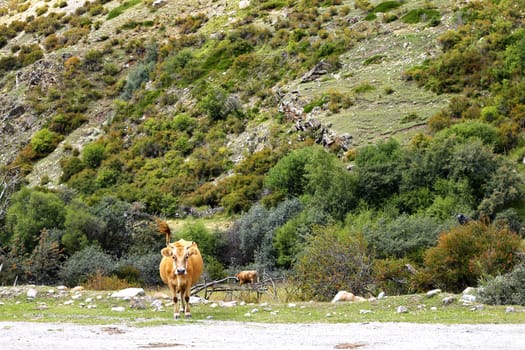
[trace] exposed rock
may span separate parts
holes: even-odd
[[[26,293],[27,298],[32,299],[36,298],[36,297],[38,293],[36,289],[30,288]]]
[[[398,306],[397,311],[395,312],[400,313],[408,313],[408,308],[405,306]]]
[[[355,300],[355,296],[353,293],[345,291],[339,291],[334,297],[331,302],[333,303],[341,301],[353,301]]]
[[[139,296],[139,295],[143,295],[146,293],[145,292],[143,288],[127,288],[113,293],[112,292],[111,297],[117,298],[128,299]]]
[[[446,305],[454,303],[457,299],[456,296],[447,296],[442,299],[442,303]]]
[[[312,81],[317,79],[321,76],[327,74],[333,68],[332,64],[329,63],[323,60],[319,62],[314,66],[314,67],[301,78],[301,83],[304,83]]]
[[[244,9],[250,6],[251,2],[250,0],[241,0],[239,3],[239,9]]]
[[[440,289],[433,289],[435,290],[431,290],[426,293],[427,298],[428,297],[432,297],[436,295],[441,293],[443,291]]]

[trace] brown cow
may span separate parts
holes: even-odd
[[[257,271],[253,270],[248,270],[250,271],[241,271],[235,275],[236,280],[238,281],[241,286],[245,283],[249,282],[253,284],[253,283],[257,282]]]
[[[169,238],[171,233],[167,224],[160,225],[161,221],[159,219],[159,232],[166,234],[166,239],[167,247],[161,250],[162,258],[159,268],[161,278],[165,284],[167,284],[172,294],[174,305],[174,319],[180,318],[180,313],[184,312],[186,318],[191,317],[189,302],[190,296],[191,286],[198,281],[203,270],[203,260],[197,245],[195,242],[185,240],[181,239],[173,243],[169,243]],[[177,310],[179,298],[180,294],[180,307],[179,311]]]

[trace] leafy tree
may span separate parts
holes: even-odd
[[[305,248],[294,267],[294,280],[300,287],[306,298],[315,298],[323,301],[330,300],[339,290],[346,290],[356,294],[364,294],[367,290],[368,285],[372,282],[372,267],[373,259],[367,255],[367,246],[365,240],[361,237],[354,235],[347,231],[332,226],[318,228],[313,234],[307,238]]]
[[[130,211],[131,205],[114,197],[108,196],[102,198],[92,209],[93,215],[104,223],[104,230],[94,230],[92,240],[97,240],[102,249],[114,256],[119,257],[126,253],[131,245],[132,239],[132,231],[129,224],[131,223],[132,219]]]
[[[378,218],[373,221],[362,229],[363,234],[369,245],[374,250],[377,258],[400,258],[407,257],[417,262],[422,262],[422,255],[425,250],[435,245],[441,232],[452,225],[452,221],[444,222],[438,218],[420,215],[410,215],[403,214],[392,219],[378,214],[374,214]],[[346,225],[352,225],[352,221],[347,221]]]
[[[55,284],[58,280],[58,274],[61,267],[63,256],[62,251],[59,246],[59,242],[53,239],[47,229],[43,229],[38,240],[38,245],[34,248],[32,253],[25,263],[29,281],[40,284]]]
[[[366,146],[358,152],[355,162],[356,166],[355,171],[357,175],[357,197],[374,206],[381,205],[386,199],[394,194],[398,193],[404,169],[402,158],[402,152],[401,145],[396,141],[392,139],[386,142],[381,142],[373,146]]]
[[[67,254],[71,255],[77,251],[81,250],[102,235],[105,229],[105,224],[101,219],[90,212],[90,208],[78,201],[75,201],[67,206],[64,227],[64,233],[61,239],[62,244],[65,248]]]
[[[6,237],[13,243],[22,244],[26,252],[31,252],[37,244],[40,233],[43,229],[63,228],[65,216],[65,207],[63,202],[56,194],[52,193],[41,192],[37,190],[32,190],[28,188],[23,188],[12,196],[12,203],[7,212],[6,219],[7,228],[12,233],[12,237]]]

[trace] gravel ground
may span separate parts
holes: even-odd
[[[174,321],[173,325],[139,328],[122,325],[86,326],[73,324],[17,322],[0,322],[0,350],[23,349],[58,350],[67,349],[112,350],[177,348],[230,350],[239,349],[269,349],[273,350],[296,349],[359,349],[372,350],[395,349],[399,350],[432,349],[492,349],[525,349],[525,324],[486,325],[455,325],[392,323],[306,324],[272,324],[210,321],[194,322]]]

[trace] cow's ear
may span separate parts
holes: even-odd
[[[172,254],[171,249],[167,248],[163,248],[161,251],[161,254],[166,257],[170,257]]]

